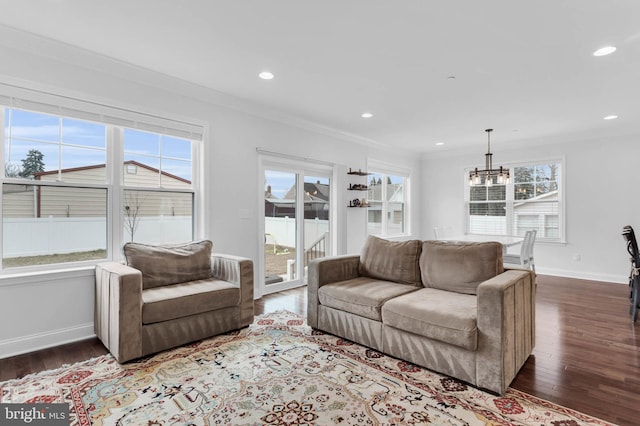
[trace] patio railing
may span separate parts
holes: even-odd
[[[304,275],[306,279],[306,268],[309,262],[314,259],[324,257],[327,251],[328,244],[329,240],[329,232],[325,232],[315,241],[307,248],[303,252],[304,259],[305,270]],[[291,259],[287,261],[287,280],[293,280],[295,276],[295,259]]]

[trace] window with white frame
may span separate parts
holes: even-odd
[[[368,234],[382,236],[396,236],[408,234],[408,192],[409,172],[400,169],[396,170],[387,166],[382,166],[370,162],[368,181],[367,201],[370,205],[367,209],[367,226]]]
[[[194,171],[193,152],[202,136],[194,124],[194,133],[167,126],[172,121],[149,116],[150,121],[141,120],[143,114],[118,110],[118,117],[18,99],[0,97],[4,131],[1,136],[3,140],[2,207],[2,269],[48,265],[104,259],[110,255],[109,245],[114,245],[113,256],[119,257],[119,246],[125,242],[168,243],[188,241],[194,238],[194,209],[197,183],[193,181]]]
[[[467,213],[467,228],[469,233],[492,235],[510,235],[523,236],[529,230],[537,230],[536,238],[551,241],[563,241],[563,231],[561,227],[562,207],[561,180],[562,160],[552,160],[511,166],[511,181],[503,185],[499,185],[495,182],[487,186],[483,181],[480,185],[468,186]]]

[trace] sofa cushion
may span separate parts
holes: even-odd
[[[321,286],[318,290],[318,299],[322,305],[381,322],[381,307],[388,300],[400,295],[415,291],[416,287],[409,286],[392,282],[376,280],[366,277],[360,277],[352,279],[328,284]]]
[[[165,245],[153,245],[129,242],[124,245],[123,249],[127,265],[141,271],[143,276],[143,289],[192,281],[209,278],[212,276],[211,263],[212,242],[208,240],[204,240],[185,244]]]
[[[422,283],[426,288],[434,288],[468,294],[477,294],[477,288],[479,284],[504,272],[502,255],[503,251],[502,245],[498,242],[484,242],[478,243],[466,242],[423,241],[420,263]]]
[[[419,286],[421,282],[419,263],[421,248],[421,241],[417,240],[394,242],[371,236],[369,236],[361,252],[359,268],[359,275],[394,282]]]
[[[240,289],[229,282],[212,279],[207,279],[178,284],[162,286],[142,291],[142,324],[149,324],[192,315],[233,306],[237,306],[240,302]]]
[[[450,344],[469,350],[477,350],[477,296],[429,288],[425,288],[409,294],[397,297],[386,302],[382,308],[382,321],[386,325],[418,335]]]

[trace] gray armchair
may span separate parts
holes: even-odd
[[[134,243],[128,243],[123,247],[127,265],[113,262],[96,265],[95,324],[95,333],[118,362],[124,362],[218,334],[248,326],[253,320],[253,264],[250,259],[211,253],[211,241],[198,241],[189,244],[157,246]]]

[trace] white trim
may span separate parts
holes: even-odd
[[[367,160],[367,171],[376,170],[374,171],[385,173],[383,174],[402,176],[407,178],[411,177],[412,169],[407,167],[400,166],[387,162],[373,158],[368,157]]]
[[[367,172],[376,173],[386,176],[399,176],[404,178],[403,187],[403,199],[404,213],[403,222],[404,232],[397,234],[387,234],[387,218],[386,211],[385,206],[388,205],[387,198],[387,185],[385,180],[382,190],[381,198],[382,214],[381,220],[381,234],[370,234],[387,239],[405,239],[411,236],[411,224],[412,220],[411,209],[411,189],[412,169],[407,167],[398,166],[394,164],[372,158],[367,158]],[[369,236],[368,219],[365,222],[365,234]]]
[[[563,277],[581,279],[593,281],[599,281],[609,283],[628,285],[629,281],[629,277],[625,275],[599,273],[586,271],[586,272],[571,270],[552,268],[545,268],[536,266],[536,272],[541,275],[545,275]]]
[[[205,211],[205,197],[202,167],[205,136],[208,136],[208,126],[141,113],[121,108],[42,91],[0,83],[0,112],[7,108],[25,108],[44,113],[53,113],[58,116],[79,116],[83,119],[90,119],[105,126],[107,133],[105,151],[106,177],[104,183],[79,182],[37,181],[2,177],[0,183],[39,186],[78,188],[97,188],[106,190],[108,195],[106,215],[107,251],[106,258],[88,261],[74,262],[70,263],[71,267],[77,266],[92,265],[105,260],[119,260],[121,254],[119,249],[125,241],[122,233],[122,205],[121,194],[124,189],[157,192],[194,194],[191,236],[195,239],[204,237]],[[167,135],[185,138],[180,132],[187,132],[192,148],[191,166],[192,170],[191,188],[125,187],[121,170],[123,162],[123,126],[129,127],[133,124],[137,128],[149,129],[154,126],[156,131],[167,130]],[[50,272],[67,269],[70,265],[51,264],[22,267],[0,268],[0,279],[16,274]],[[0,139],[0,154],[4,154],[4,130]],[[106,113],[120,117],[114,120]],[[25,99],[12,97],[19,94]],[[0,165],[5,163],[1,156]],[[5,117],[2,113],[1,125]],[[7,91],[10,96],[3,96]],[[84,113],[83,108],[89,109]]]
[[[330,162],[306,157],[302,157],[278,152],[267,150],[258,146],[255,151],[260,155],[265,156],[266,161],[270,161],[275,164],[289,164],[304,167],[309,167],[309,162],[320,166],[325,166],[329,169],[339,164]],[[269,157],[275,157],[270,160]]]
[[[67,280],[77,278],[93,277],[95,273],[95,262],[91,261],[92,263],[86,266],[82,266],[70,268],[58,269],[51,269],[51,265],[41,265],[49,268],[45,270],[26,270],[22,272],[15,272],[16,268],[12,268],[11,273],[0,276],[0,287],[19,285],[21,286],[28,285],[34,285],[44,283],[48,283],[55,280]]]
[[[265,226],[264,194],[265,188],[265,173],[267,169],[295,174],[298,180],[307,176],[316,174],[320,177],[327,177],[330,181],[330,193],[329,197],[330,209],[329,223],[330,245],[331,254],[335,253],[338,247],[337,242],[336,222],[337,218],[337,185],[335,179],[339,165],[333,163],[269,151],[261,148],[256,148],[257,154],[259,179],[258,192],[258,256],[256,272],[257,283],[254,294],[255,298],[272,293],[306,285],[304,278],[303,256],[304,250],[296,250],[296,273],[297,279],[283,282],[266,285],[265,280],[264,244]],[[303,204],[304,182],[299,181],[297,187],[296,205],[299,211],[304,212]],[[296,232],[296,247],[304,247],[304,241],[303,232]]]
[[[515,161],[504,163],[504,167],[511,170],[511,177],[510,182],[506,185],[505,200],[496,200],[478,201],[478,203],[498,203],[502,202],[506,203],[507,211],[507,218],[511,217],[511,224],[507,223],[507,233],[509,233],[509,225],[515,225],[515,214],[512,208],[519,203],[525,204],[535,202],[530,199],[526,200],[515,200],[513,193],[515,182],[515,174],[513,169],[517,167],[524,167],[542,165],[555,164],[559,164],[559,172],[556,181],[558,185],[557,194],[559,237],[552,239],[548,239],[541,235],[537,236],[536,241],[545,241],[551,243],[567,244],[566,213],[566,205],[565,201],[566,197],[566,155],[557,155],[525,161]],[[463,215],[463,221],[466,231],[469,232],[469,225],[470,187],[468,178],[469,172],[473,171],[475,167],[465,166],[462,173],[463,177],[464,204]],[[511,233],[515,234],[516,230],[514,228]]]
[[[258,201],[258,213],[257,217],[258,225],[258,232],[256,236],[257,258],[256,267],[254,273],[254,299],[259,299],[264,295],[265,289],[265,261],[264,259],[265,233],[265,166],[262,154],[258,154],[256,157],[258,173],[258,189],[257,193]]]
[[[201,141],[203,137],[203,125],[169,118],[158,115],[140,112],[125,108],[112,106],[102,103],[56,94],[52,92],[24,87],[0,82],[0,103],[12,108],[22,109],[92,121],[126,127],[193,140]]]
[[[82,59],[81,67],[87,70],[93,70],[122,79],[149,86],[166,92],[189,97],[198,101],[268,120],[284,124],[293,127],[355,143],[367,147],[373,147],[389,151],[395,151],[393,147],[385,143],[324,125],[269,107],[262,106],[255,103],[205,86],[190,82],[156,71],[93,52],[89,50],[0,24],[0,46],[4,45],[11,49],[45,58],[49,58],[77,66]],[[37,83],[14,77],[0,76],[0,81],[20,86],[27,85],[45,91],[59,91],[46,84]],[[87,97],[82,94],[81,98],[109,105],[115,105],[114,101],[95,96]],[[67,90],[71,97],[79,95]],[[197,121],[185,120],[191,122],[198,123]]]
[[[94,332],[94,322],[77,325],[77,326],[60,329],[0,341],[0,359],[44,349],[91,338],[96,336]]]

